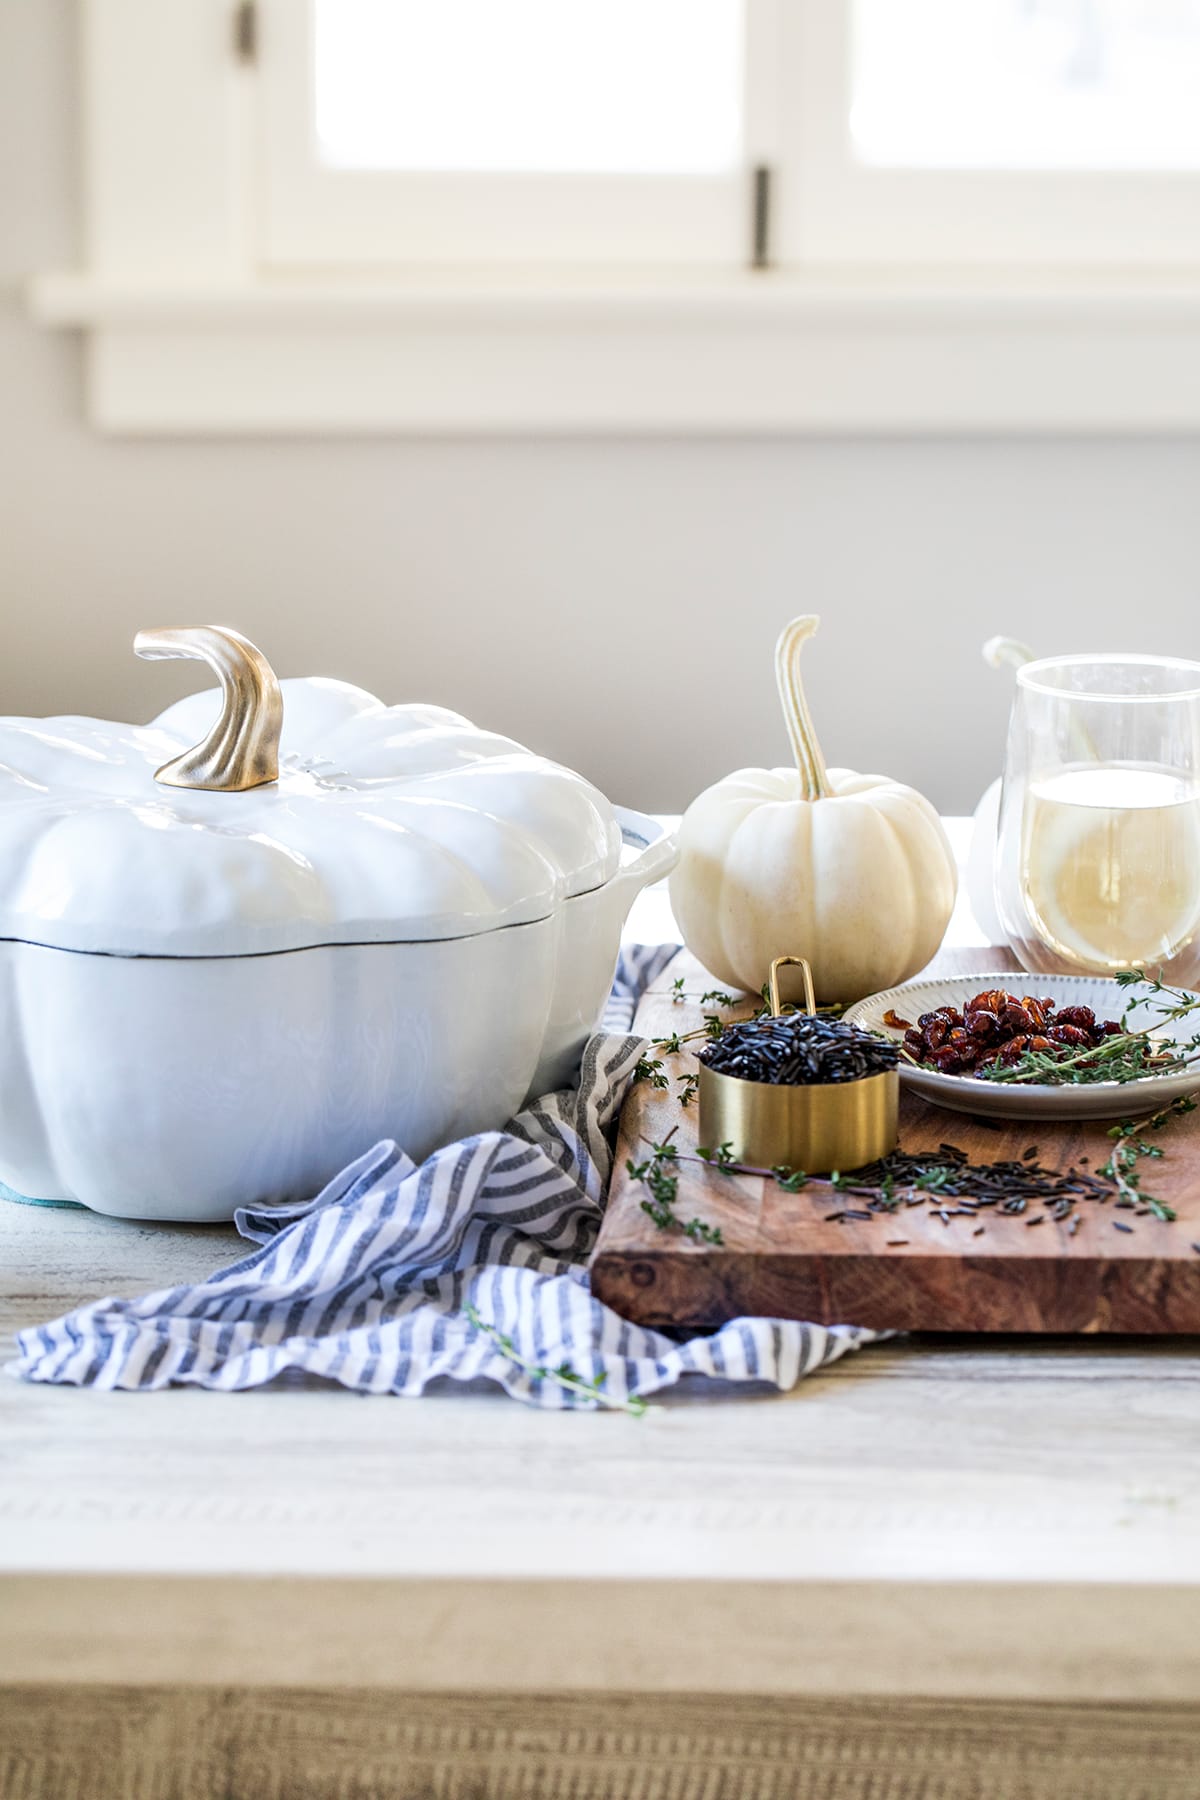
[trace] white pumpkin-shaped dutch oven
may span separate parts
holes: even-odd
[[[217,671],[222,689],[186,698],[144,728],[81,718],[0,720],[0,1182],[23,1197],[77,1201],[103,1212],[141,1218],[227,1220],[238,1205],[306,1196],[379,1138],[392,1136],[418,1161],[441,1142],[502,1124],[530,1094],[568,1082],[607,997],[623,923],[636,892],[672,866],[675,843],[655,821],[615,809],[583,778],[437,706],[386,706],[362,689],[322,678],[278,682],[260,653],[233,630],[207,628],[140,633],[134,648],[145,657],[202,657]]]

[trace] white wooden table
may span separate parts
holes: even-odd
[[[1195,1800],[1200,1770],[1200,1351],[1191,1341],[905,1340],[867,1350],[789,1393],[680,1387],[645,1416],[535,1413],[494,1392],[451,1387],[411,1403],[295,1384],[247,1394],[105,1394],[0,1382],[0,1795],[9,1800],[160,1796],[463,1795],[820,1796],[820,1800],[1132,1800]],[[239,1251],[233,1230],[128,1224],[75,1212],[0,1205],[0,1336],[94,1297],[190,1280]]]

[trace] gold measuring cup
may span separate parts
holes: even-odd
[[[840,1083],[786,1085],[746,1080],[717,1072],[701,1062],[699,1088],[699,1143],[714,1149],[727,1142],[736,1161],[763,1167],[781,1166],[816,1173],[857,1169],[893,1151],[898,1141],[899,1075],[895,1069]],[[780,1016],[779,969],[797,965],[802,973],[807,1014],[816,1014],[811,968],[803,957],[781,956],[771,963],[768,988],[771,1014]]]

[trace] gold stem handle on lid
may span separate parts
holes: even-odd
[[[202,742],[162,765],[154,778],[165,785],[215,791],[243,791],[278,780],[278,749],[283,717],[283,701],[278,681],[266,658],[250,641],[229,627],[213,627],[144,629],[136,634],[133,647],[136,655],[148,659],[195,659],[207,662],[218,678],[222,692],[221,713]]]
[[[797,966],[801,969],[805,994],[806,1011],[812,1017],[816,1012],[815,993],[810,963],[803,957],[787,955],[775,958],[770,965],[768,981],[768,990],[770,1010],[773,1015],[779,1016],[782,1009],[779,987],[779,970],[786,966]]]

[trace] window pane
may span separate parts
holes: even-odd
[[[333,168],[493,172],[720,172],[736,164],[741,155],[743,0],[315,0],[315,114],[319,157]]]
[[[850,124],[855,153],[863,162],[895,166],[1137,170],[1200,168],[1200,0],[856,0],[854,93]]]

